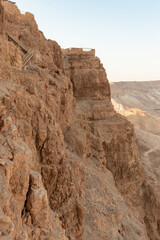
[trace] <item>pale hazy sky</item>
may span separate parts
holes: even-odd
[[[101,60],[107,71],[108,77],[110,81],[129,81],[160,80],[160,0],[17,0],[16,2],[21,11],[28,11],[33,13],[38,24],[39,29],[43,31],[46,37],[57,41],[62,48],[75,47],[79,47],[96,48],[96,54]]]

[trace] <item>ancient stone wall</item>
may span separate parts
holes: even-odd
[[[95,49],[85,48],[68,48],[66,49],[62,49],[62,52],[65,54],[81,54],[89,56],[95,56]]]

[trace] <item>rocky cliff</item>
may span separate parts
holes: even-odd
[[[65,240],[89,240],[106,239],[110,240],[127,239],[137,240],[158,239],[160,226],[158,218],[154,219],[158,228],[153,230],[157,237],[152,239],[148,233],[148,225],[153,225],[145,213],[149,207],[150,196],[148,191],[144,190],[144,179],[143,166],[140,159],[133,126],[126,118],[116,113],[111,103],[110,86],[103,66],[93,50],[87,52],[80,49],[72,49],[62,50],[55,41],[45,39],[43,33],[39,31],[33,15],[29,13],[22,15],[16,7],[4,1],[5,23],[3,25],[5,34],[0,36],[0,145],[0,238],[6,240],[40,240],[44,239]],[[24,59],[30,50],[34,50],[33,56],[24,67]],[[148,199],[143,195],[148,193]]]

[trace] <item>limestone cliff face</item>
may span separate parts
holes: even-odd
[[[72,90],[72,85],[70,81],[62,72],[59,62],[62,64],[61,57],[61,50],[57,43],[45,39],[42,33],[38,31],[37,26],[32,15],[30,14],[21,15],[16,6],[5,3],[4,7],[6,15],[6,26],[11,33],[16,34],[14,37],[30,48],[35,48],[35,54],[31,64],[26,65],[26,69],[22,69],[23,51],[12,42],[7,40],[7,36],[1,37],[0,45],[1,53],[0,83],[1,115],[1,173],[2,180],[1,187],[1,217],[2,221],[1,236],[5,239],[67,239],[65,231],[62,227],[62,223],[59,215],[51,210],[49,198],[50,192],[56,198],[56,203],[60,209],[60,201],[63,202],[66,194],[57,183],[61,179],[61,175],[68,177],[70,180],[70,171],[65,161],[68,159],[68,152],[66,148],[62,131],[72,120],[75,105]],[[20,37],[20,35],[25,36],[25,42]],[[23,35],[24,30],[27,32]],[[52,205],[53,210],[55,205]]]
[[[139,156],[135,140],[135,136],[133,126],[122,116],[116,113],[111,103],[110,89],[105,70],[99,60],[92,51],[87,52],[80,50],[72,49],[64,53],[64,66],[66,74],[71,80],[73,84],[73,93],[76,99],[76,114],[79,121],[83,122],[90,127],[89,134],[99,142],[102,157],[100,157],[98,152],[96,153],[97,157],[104,166],[113,173],[117,185],[122,193],[127,194],[127,188],[132,189],[132,193],[137,195],[137,192],[143,178],[141,168],[139,161]],[[95,157],[92,151],[91,154]]]
[[[110,100],[110,88],[104,68],[99,59],[95,56],[94,51],[85,52],[80,49],[75,49],[62,51],[56,42],[46,39],[39,30],[32,14],[28,13],[21,15],[17,7],[4,2],[5,18],[5,31],[12,39],[5,35],[0,37],[0,131],[0,235],[1,239],[20,240],[39,240],[43,239],[56,240],[75,240],[120,239],[145,240],[149,239],[140,206],[143,201],[141,194],[142,184],[144,180],[142,166],[140,162],[133,125],[123,117],[115,112]],[[27,65],[23,68],[24,56],[24,48],[34,49],[34,56]],[[18,47],[13,41],[13,37],[19,43]]]

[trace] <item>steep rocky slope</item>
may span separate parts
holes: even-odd
[[[116,110],[128,118],[134,125],[136,129],[135,130],[138,140],[139,149],[141,154],[141,159],[144,167],[145,173],[145,180],[144,184],[145,194],[144,203],[145,201],[146,221],[150,221],[147,224],[148,231],[151,239],[159,239],[154,229],[159,231],[159,209],[160,199],[159,195],[160,187],[159,189],[160,177],[160,118],[160,81],[150,81],[146,82],[123,82],[111,83],[112,97],[112,101],[114,105]],[[150,205],[146,203],[147,198]]]
[[[107,239],[111,240],[128,239],[138,240],[159,239],[159,221],[158,217],[153,220],[157,224],[157,228],[152,227],[153,219],[148,217],[148,212],[150,197],[149,190],[144,189],[144,174],[138,151],[134,130],[132,125],[126,118],[115,112],[110,99],[110,88],[104,68],[99,59],[95,55],[93,50],[88,52],[78,49],[61,50],[58,44],[51,40],[46,40],[43,33],[39,31],[33,15],[29,13],[21,15],[16,6],[3,2],[5,16],[2,17],[6,21],[2,25],[3,33],[0,37],[0,155],[0,240],[40,240],[44,239],[51,240],[88,240]],[[34,49],[34,56],[27,65],[23,68],[23,60],[26,53],[24,49]],[[148,237],[148,229],[153,231],[155,238]]]
[[[135,141],[135,137],[132,125],[124,118],[115,112],[111,103],[110,96],[110,90],[105,71],[99,59],[95,57],[93,52],[84,52],[81,50],[72,49],[64,53],[64,67],[66,75],[70,78],[73,84],[73,93],[76,99],[76,121],[67,132],[67,140],[73,153],[77,153],[85,162],[86,182],[85,197],[84,204],[87,210],[85,219],[83,239],[147,239],[142,223],[138,227],[138,219],[141,216],[131,216],[130,211],[127,205],[127,202],[138,204],[140,197],[140,189],[143,179],[143,174]],[[119,191],[122,193],[126,200],[125,202]],[[128,231],[123,230],[127,227]],[[83,146],[82,150],[79,146]],[[71,138],[72,133],[74,137]]]

